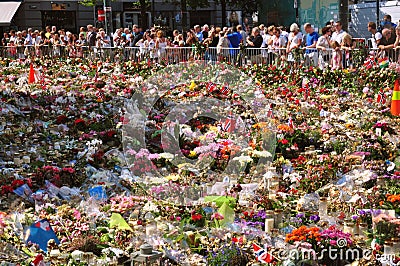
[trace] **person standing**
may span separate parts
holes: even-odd
[[[377,30],[377,26],[375,22],[368,22],[368,30],[372,35],[371,41],[372,45],[372,48],[377,49],[379,45],[380,41],[382,38],[382,34]]]
[[[203,33],[201,31],[201,27],[199,25],[195,25],[194,28],[195,34],[199,42],[203,42]]]
[[[300,31],[299,26],[295,23],[293,23],[290,27],[290,35],[289,33],[286,51],[288,55],[288,61],[296,62],[300,61],[301,56],[302,56],[299,52],[299,47],[300,49],[302,43],[303,35]]]
[[[233,26],[230,33],[229,32],[227,36],[230,43],[230,48],[234,48],[235,49],[231,49],[230,53],[231,55],[234,59],[235,60],[239,52],[239,46],[241,42],[242,38],[241,34],[237,32],[237,27],[235,26]]]
[[[260,31],[258,27],[254,27],[252,30],[252,35],[249,37],[247,37],[247,46],[250,48],[258,48],[256,49],[250,49],[250,54],[251,62],[254,64],[259,64],[262,62],[262,58],[260,53],[260,49],[263,42],[263,39],[261,35],[260,36]]]
[[[322,28],[322,36],[319,37],[317,42],[316,47],[320,52],[319,53],[319,67],[323,70],[328,63],[329,65],[330,59],[330,53],[328,50],[330,47],[330,43],[331,35],[332,31],[330,26],[326,26]]]
[[[306,39],[305,44],[306,46],[304,47],[306,56],[305,58],[306,60],[306,64],[315,66],[317,65],[318,53],[316,47],[318,40],[319,36],[310,23],[306,23],[304,26],[304,29],[306,33]]]
[[[332,41],[336,41],[340,44],[341,44],[343,40],[343,36],[348,33],[342,29],[342,23],[340,21],[336,21],[333,26],[335,30],[332,34],[331,39]]]
[[[87,43],[89,46],[89,48],[94,47],[96,44],[96,39],[97,33],[96,33],[94,28],[93,25],[89,24],[88,26],[87,24],[87,34],[86,39],[87,37]]]

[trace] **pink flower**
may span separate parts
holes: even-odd
[[[78,220],[81,218],[81,215],[79,211],[75,209],[74,210],[73,215],[77,221]]]
[[[224,216],[222,214],[218,213],[214,213],[211,217],[211,219],[222,220],[224,219]]]

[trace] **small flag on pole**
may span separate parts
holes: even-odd
[[[288,125],[290,128],[294,128],[293,120],[291,116],[290,115],[288,121]]]
[[[223,131],[231,133],[235,128],[236,122],[233,117],[232,115],[228,115],[228,117],[222,125],[222,129]]]
[[[211,93],[217,89],[217,85],[216,84],[212,82],[208,82],[206,86],[207,91],[210,93]]]
[[[380,89],[379,94],[378,92],[377,103],[381,103],[383,106],[386,102],[386,97],[383,90],[384,89]]]
[[[267,252],[261,247],[258,245],[253,243],[253,248],[256,255],[257,260],[262,263],[267,263],[267,264],[272,262],[273,260],[273,256]]]
[[[379,67],[381,68],[385,68],[389,66],[389,62],[388,58],[381,58],[383,59],[379,59]]]
[[[222,94],[227,95],[228,94],[230,90],[229,91],[228,85],[223,85],[220,90],[220,91]]]

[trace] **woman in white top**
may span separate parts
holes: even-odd
[[[272,30],[273,26],[269,26],[266,31],[265,30],[263,35],[261,35],[263,39],[263,42],[261,46],[262,50],[262,55],[265,59],[266,58],[268,57],[269,49],[267,49],[269,46],[270,40],[272,36]],[[265,61],[269,62],[266,60],[265,60]]]
[[[144,32],[143,38],[139,40],[136,44],[139,48],[139,56],[140,60],[142,60],[146,57],[148,50],[147,52],[146,42],[150,34],[150,31],[145,31],[147,32]]]
[[[317,42],[316,47],[319,51],[319,67],[323,69],[327,63],[329,65],[331,54],[330,50],[329,52],[331,35],[332,32],[331,27],[323,27],[322,30],[322,36],[319,37]]]
[[[271,47],[271,50],[274,55],[275,59],[281,59],[281,56],[284,56],[285,52],[282,48],[285,48],[286,46],[286,40],[284,36],[281,36],[281,31],[278,27],[274,26],[272,28],[272,35],[268,43],[269,47]]]
[[[156,34],[157,35],[156,42],[155,46],[157,50],[158,56],[161,60],[166,60],[166,47],[168,46],[168,42],[166,38],[164,37],[164,33],[162,30],[158,30]]]
[[[222,60],[230,55],[229,54],[229,47],[230,43],[226,32],[222,31],[219,34],[219,41],[217,45],[217,54],[222,57]]]
[[[288,57],[288,61],[297,61],[300,59],[300,55],[296,53],[294,55],[294,50],[300,48],[302,42],[303,36],[297,24],[293,23],[290,27],[290,33],[288,37],[288,41],[286,51],[289,55]]]
[[[157,61],[158,59],[158,53],[157,53],[155,45],[156,45],[155,36],[154,34],[149,34],[151,35],[147,35],[147,40],[145,42],[145,47],[146,45],[148,52],[149,50],[150,59],[154,61]]]

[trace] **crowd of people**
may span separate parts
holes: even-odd
[[[297,63],[302,62],[323,67],[329,65],[334,69],[352,66],[352,52],[357,46],[357,40],[344,31],[340,21],[328,21],[318,34],[310,23],[304,23],[303,32],[295,22],[288,28],[275,25],[259,25],[251,28],[241,25],[230,27],[220,27],[205,25],[197,25],[185,32],[173,31],[171,36],[167,36],[163,30],[155,27],[145,30],[137,25],[133,25],[132,29],[126,28],[117,29],[113,34],[106,34],[105,30],[101,28],[97,29],[92,25],[81,27],[78,35],[49,25],[42,31],[30,29],[25,30],[5,32],[2,39],[3,55],[18,58],[25,58],[31,56],[41,57],[45,56],[58,57],[62,55],[72,57],[82,57],[85,51],[98,51],[110,48],[131,48],[136,59],[148,58],[157,61],[171,55],[166,52],[168,47],[181,48],[188,47],[192,48],[200,46],[204,48],[206,52],[202,55],[208,60],[216,60],[230,57],[236,59],[240,52],[241,48],[258,48],[256,49],[247,49],[247,56],[255,63],[286,61]],[[385,15],[382,25],[377,26],[375,22],[368,22],[368,30],[371,34],[370,48],[376,49],[376,56],[394,56],[395,48],[400,46],[400,27],[391,22],[391,15]]]

